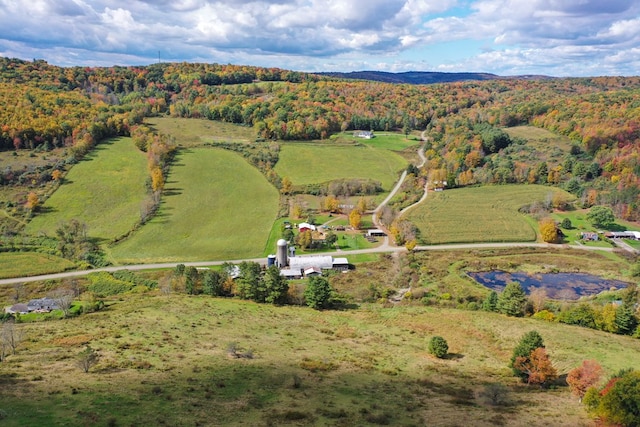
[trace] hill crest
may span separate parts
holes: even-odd
[[[551,79],[554,77],[542,75],[532,75],[500,76],[492,73],[474,72],[436,72],[414,71],[396,73],[379,71],[366,70],[362,71],[354,71],[345,73],[341,72],[322,72],[317,74],[336,78],[349,79],[369,80],[387,83],[406,84],[425,84],[448,83],[462,81],[471,81],[476,80],[480,81],[491,80],[544,80]]]

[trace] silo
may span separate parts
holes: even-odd
[[[287,242],[285,239],[281,239],[277,241],[277,245],[276,260],[278,267],[282,268],[288,265],[287,258]]]
[[[267,267],[271,267],[271,266],[275,265],[276,261],[276,255],[270,254],[267,258]]]

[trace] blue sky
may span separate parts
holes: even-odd
[[[60,66],[86,65],[90,66],[141,65],[158,62],[158,54],[163,62],[214,62],[275,67],[303,71],[355,71],[362,70],[400,71],[489,72],[501,75],[538,74],[562,76],[637,75],[640,65],[640,2],[633,0],[477,0],[220,0],[0,0],[0,56],[44,60]]]

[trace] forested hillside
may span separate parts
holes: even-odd
[[[98,141],[109,136],[126,135],[147,116],[160,115],[218,120],[253,127],[257,139],[308,140],[329,138],[334,132],[356,129],[389,130],[427,130],[428,170],[436,177],[446,178],[450,185],[462,186],[477,183],[548,183],[561,186],[580,197],[584,205],[610,204],[621,218],[636,220],[640,218],[640,77],[614,77],[538,80],[494,80],[432,85],[410,85],[336,79],[284,70],[217,64],[156,64],[147,66],[98,68],[79,67],[65,68],[52,66],[43,61],[32,62],[2,58],[0,62],[0,150],[49,150],[56,147],[68,147],[74,159],[83,156]],[[503,129],[518,125],[533,125],[570,138],[574,145],[568,154],[551,152],[547,158],[521,156],[522,141],[510,137]],[[22,174],[5,167],[0,172],[0,182],[6,185],[28,184]]]

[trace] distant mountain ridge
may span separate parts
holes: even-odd
[[[534,75],[500,76],[492,73],[470,72],[429,72],[413,71],[396,73],[377,71],[356,71],[347,73],[339,72],[323,72],[318,74],[337,78],[367,80],[389,83],[406,84],[425,84],[448,83],[462,81],[506,80],[541,80],[552,79],[553,77],[542,75]]]

